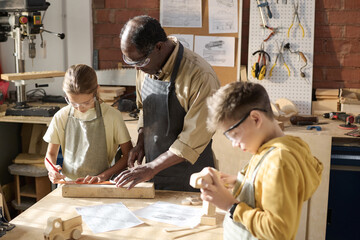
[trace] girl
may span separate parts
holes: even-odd
[[[82,64],[70,66],[66,73],[63,82],[63,91],[67,94],[65,98],[69,105],[59,110],[54,116],[46,133],[43,138],[49,144],[47,149],[46,158],[54,164],[58,171],[55,171],[49,163],[45,160],[45,165],[48,171],[49,178],[51,182],[55,183],[62,179],[69,180],[81,181],[85,183],[94,183],[104,181],[110,179],[112,175],[119,173],[127,167],[127,162],[128,154],[132,147],[131,139],[120,112],[112,107],[102,102],[99,98],[98,91],[99,87],[95,71],[89,66]],[[56,162],[60,145],[63,152],[64,160],[61,168]],[[122,156],[114,165],[109,167],[116,154],[120,144]],[[62,169],[62,175],[58,172]]]

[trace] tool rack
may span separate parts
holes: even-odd
[[[267,72],[263,81],[252,77],[251,72],[252,67],[257,60],[257,56],[251,54],[260,49],[261,44],[270,34],[271,30],[262,27],[262,22],[257,1],[251,0],[250,5],[249,39],[248,62],[247,66],[249,81],[262,84],[267,90],[271,100],[274,102],[280,98],[287,98],[296,104],[299,109],[300,114],[311,115],[311,101],[312,93],[313,71],[314,36],[315,12],[315,0],[287,0],[287,4],[282,0],[277,1],[273,0],[268,0],[269,7],[272,14],[272,19],[268,17],[266,7],[262,8],[267,26],[274,28],[278,28],[278,32],[269,38],[265,43],[264,49],[271,57],[271,62],[267,64]],[[270,70],[274,63],[278,51],[276,41],[280,45],[284,39],[284,45],[289,42],[290,46],[293,51],[300,51],[304,53],[307,59],[307,66],[302,70],[305,74],[305,78],[300,77],[300,69],[304,64],[303,60],[296,54],[292,54],[288,51],[283,52],[284,58],[291,72],[289,77],[286,67],[279,60],[272,72],[272,76],[270,77]],[[302,37],[302,31],[296,18],[292,27],[288,39],[288,30],[292,22],[294,9],[293,4],[299,2],[298,12],[301,23],[304,29],[304,37]],[[266,0],[261,0],[260,3],[264,3]]]

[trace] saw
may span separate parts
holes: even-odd
[[[136,76],[136,72],[135,68],[122,68],[120,69],[114,69],[96,70],[96,72],[98,80],[99,85],[122,86],[135,86]]]

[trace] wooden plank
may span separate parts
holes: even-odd
[[[107,86],[108,87],[104,86],[101,86],[99,90],[100,93],[115,93],[119,94],[124,92],[126,91],[126,87],[121,87],[109,86],[111,87]]]
[[[146,182],[145,183],[141,183],[137,185],[133,188],[129,190],[125,187],[121,188],[117,187],[114,185],[94,185],[90,184],[78,185],[62,185],[62,197],[78,197],[95,198],[93,197],[100,198],[154,198],[155,194],[154,183]]]
[[[1,79],[10,81],[15,80],[28,80],[44,78],[59,77],[63,77],[65,74],[65,72],[61,71],[43,71],[41,72],[31,72],[19,73],[15,73],[1,74]]]
[[[44,159],[45,155],[41,154],[35,154],[22,153],[18,154],[16,158],[15,158],[13,162],[17,164],[40,164],[44,165]]]

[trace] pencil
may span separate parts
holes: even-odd
[[[59,173],[59,171],[48,158],[45,158],[47,161],[55,171]]]

